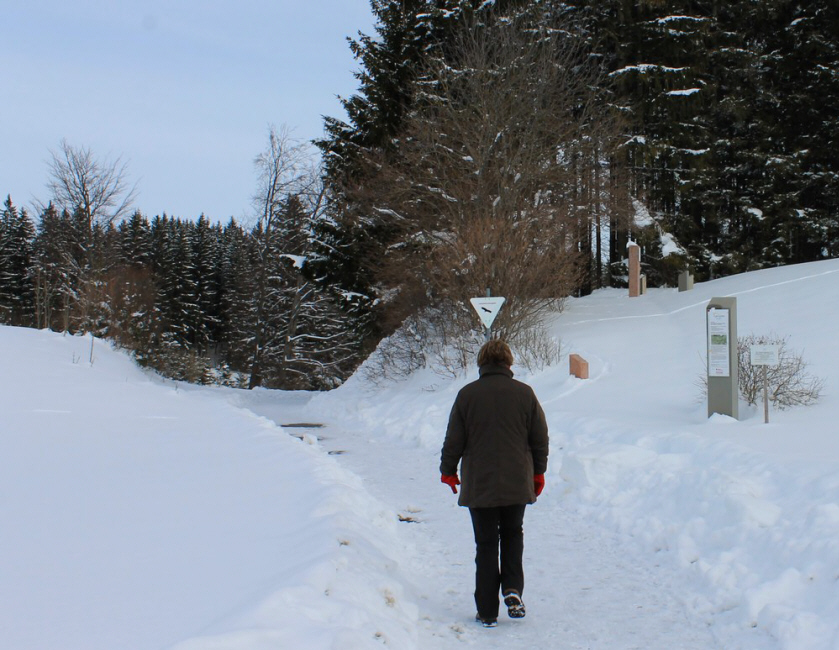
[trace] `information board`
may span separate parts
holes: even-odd
[[[779,352],[780,346],[776,344],[755,344],[750,346],[750,355],[751,365],[756,366],[775,366],[779,365]]]
[[[707,312],[708,324],[708,377],[729,377],[731,373],[730,362],[729,317],[729,309],[709,308]]]

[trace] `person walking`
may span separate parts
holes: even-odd
[[[458,505],[469,508],[473,526],[476,549],[475,601],[477,608],[476,620],[486,627],[497,626],[500,590],[510,618],[524,618],[526,611],[522,596],[524,590],[523,553],[523,519],[526,505],[534,503],[543,489],[549,446],[548,429],[544,413],[531,387],[513,378],[513,355],[507,343],[500,339],[493,339],[484,344],[478,354],[479,378],[460,389],[452,408],[441,454],[441,482],[447,484],[456,495],[461,484]],[[459,462],[461,481],[457,475]]]

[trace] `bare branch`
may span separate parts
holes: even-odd
[[[762,399],[764,366],[752,366],[750,359],[750,347],[755,344],[769,344],[778,346],[779,354],[779,362],[777,366],[765,367],[770,400],[774,407],[782,410],[790,406],[809,405],[819,400],[824,386],[824,380],[810,375],[807,371],[807,365],[801,354],[789,348],[788,343],[789,337],[781,337],[774,334],[766,335],[749,335],[738,338],[738,370],[740,394],[752,406]]]
[[[129,187],[127,178],[128,172],[127,164],[120,157],[113,161],[104,160],[100,161],[94,157],[90,149],[82,147],[76,148],[63,139],[58,151],[51,151],[49,166],[50,179],[47,185],[51,195],[52,202],[60,209],[65,209],[70,213],[80,213],[90,228],[96,225],[106,225],[125,216],[129,211],[136,197],[137,191],[136,185]]]
[[[498,333],[514,343],[518,336],[524,345],[543,339],[525,335],[547,310],[556,308],[577,286],[583,252],[580,243],[580,207],[595,215],[599,197],[581,195],[579,183],[609,148],[613,131],[595,103],[598,70],[588,57],[582,40],[568,30],[552,29],[522,17],[464,24],[452,44],[420,73],[404,131],[392,149],[366,158],[370,171],[363,186],[354,188],[356,203],[368,205],[368,214],[400,235],[388,249],[380,279],[381,295],[397,296],[390,304],[404,316],[424,307],[440,317],[437,326],[467,338],[477,324],[475,316],[460,307],[471,297],[484,295],[487,289],[508,299],[496,323]],[[409,359],[416,358],[411,345],[405,345]]]

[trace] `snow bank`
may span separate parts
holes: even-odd
[[[130,359],[96,339],[90,364],[91,339],[0,326],[2,418],[0,425],[0,631],[4,647],[32,650],[122,650],[175,647],[179,650],[295,647],[334,648],[413,647],[416,610],[403,597],[395,535],[396,517],[365,493],[358,479],[320,451],[313,436],[298,440],[269,421],[234,406],[236,391],[219,392],[165,382],[138,370]]]
[[[839,260],[748,273],[697,285],[692,292],[652,289],[645,297],[629,299],[625,291],[605,290],[568,302],[565,312],[556,319],[553,332],[569,352],[579,352],[590,362],[591,380],[569,379],[566,368],[552,368],[528,377],[521,368],[516,375],[532,384],[548,415],[551,437],[547,498],[561,498],[563,508],[615,530],[628,554],[669,567],[678,578],[688,611],[706,622],[723,648],[803,650],[839,647],[839,451],[835,423],[839,417],[839,347],[834,344],[839,317]],[[791,345],[802,353],[812,374],[827,380],[827,393],[817,406],[772,413],[769,426],[755,410],[741,406],[741,421],[718,415],[708,418],[697,381],[704,371],[705,307],[713,296],[737,296],[740,334],[774,332],[790,336]],[[319,412],[343,412],[348,422],[376,434],[411,439],[427,449],[439,449],[455,392],[475,374],[448,381],[422,370],[407,381],[376,388],[357,376],[341,389],[312,400]]]

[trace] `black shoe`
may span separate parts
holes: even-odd
[[[519,594],[515,591],[511,591],[504,595],[504,602],[508,609],[508,616],[511,618],[524,618],[526,614],[526,610],[523,602]]]
[[[493,628],[497,626],[497,618],[484,618],[477,614],[476,615],[475,620],[480,623],[483,627],[488,628]]]

